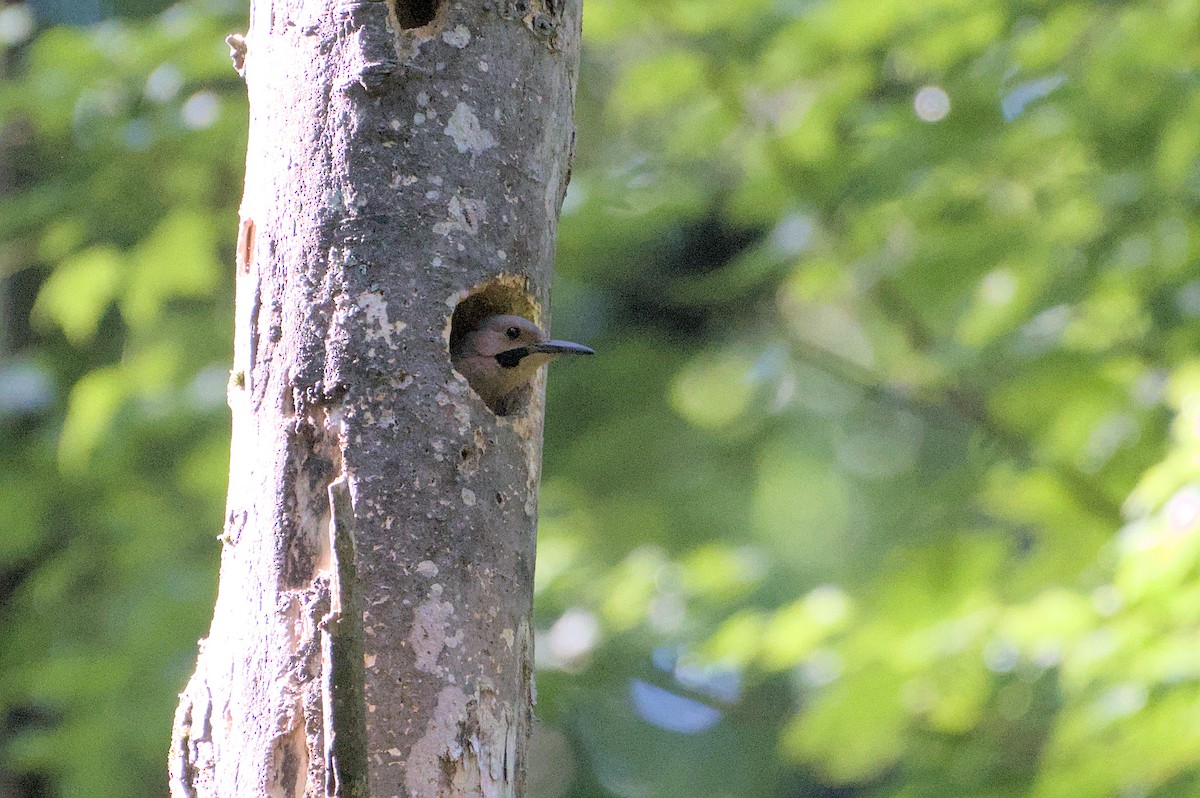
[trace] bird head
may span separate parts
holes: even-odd
[[[563,355],[591,355],[595,352],[588,347],[567,341],[549,340],[544,332],[533,322],[521,316],[504,314],[486,317],[453,348],[451,355],[452,363],[484,401],[499,415],[506,415],[514,410],[518,393],[530,384],[538,369],[556,357]]]

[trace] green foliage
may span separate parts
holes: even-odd
[[[17,78],[0,89],[10,189],[0,200],[8,306],[29,315],[10,319],[3,338],[0,479],[7,527],[0,550],[0,623],[0,793],[22,796],[20,774],[41,774],[63,795],[159,795],[165,792],[164,759],[174,697],[192,667],[195,643],[210,616],[228,449],[227,417],[223,400],[231,331],[231,244],[246,119],[242,89],[228,68],[220,37],[234,23],[194,7],[178,7],[145,24],[48,29],[14,55]]]
[[[539,716],[556,748],[552,796],[1146,796],[1193,795],[1200,780],[1200,483],[1199,279],[1195,278],[1200,117],[1194,62],[1200,46],[1197,2],[1067,3],[865,0],[588,0],[579,98],[580,152],[561,227],[554,333],[594,345],[602,356],[552,372],[539,535]],[[228,443],[222,397],[229,354],[232,244],[245,124],[244,101],[220,39],[241,21],[185,4],[144,22],[46,30],[15,53],[16,78],[0,90],[11,189],[0,201],[1,264],[13,308],[0,369],[0,507],[12,530],[0,538],[0,775],[46,774],[61,795],[160,795],[170,713],[210,614]]]

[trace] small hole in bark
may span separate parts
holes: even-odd
[[[441,4],[440,0],[395,0],[395,14],[401,28],[407,30],[422,27],[433,21]]]
[[[540,314],[528,292],[528,281],[522,277],[503,275],[472,290],[456,304],[452,314],[448,342],[452,362],[459,373],[466,377],[472,388],[495,414],[502,416],[518,413],[526,407],[531,392],[529,383],[516,386],[514,390],[496,391],[493,385],[483,383],[486,378],[471,369],[467,336],[478,330],[485,320],[494,316],[518,316],[536,323]],[[502,368],[498,373],[504,375]]]

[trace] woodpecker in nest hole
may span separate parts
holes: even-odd
[[[596,354],[591,348],[568,341],[550,340],[538,326],[526,318],[515,315],[493,315],[483,319],[477,327],[462,337],[451,350],[452,366],[467,379],[471,387],[497,415],[509,415],[520,408],[530,384],[538,369],[558,356]]]

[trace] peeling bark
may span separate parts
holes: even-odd
[[[177,710],[170,763],[173,796],[521,796],[532,703],[530,622],[543,386],[535,385],[523,411],[498,419],[450,366],[450,316],[460,300],[477,295],[544,326],[557,215],[568,181],[580,9],[578,0],[380,1],[252,0],[250,32],[230,45],[249,86],[251,129],[237,250],[236,346],[228,399],[233,412],[233,449],[219,594],[210,631]]]

